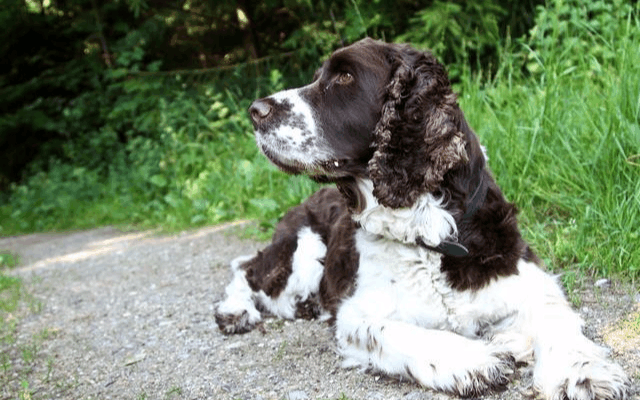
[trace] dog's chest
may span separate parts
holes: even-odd
[[[387,240],[360,230],[356,235],[356,243],[360,258],[355,291],[349,302],[363,310],[366,314],[381,318],[395,319],[426,327],[440,329],[455,329],[459,324],[455,309],[460,301],[461,294],[451,289],[446,280],[446,276],[440,270],[441,260],[439,254],[418,247]]]

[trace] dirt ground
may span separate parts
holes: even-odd
[[[223,336],[214,322],[214,304],[221,299],[230,276],[228,262],[237,256],[252,253],[265,244],[240,239],[241,222],[170,235],[159,235],[153,232],[121,232],[112,228],[60,234],[38,234],[0,239],[0,250],[19,253],[21,264],[9,273],[22,276],[30,306],[24,306],[15,316],[15,343],[0,343],[4,364],[0,400],[20,398],[43,399],[341,399],[449,399],[446,395],[429,391],[409,382],[341,368],[330,328],[324,322],[268,320],[262,327],[244,335]],[[637,287],[604,281],[583,283],[577,293],[581,301],[578,310],[585,319],[587,336],[612,348],[612,355],[634,380],[632,398],[638,398],[640,371],[640,294]],[[530,372],[523,368],[506,392],[489,397],[493,399],[529,399]],[[33,352],[31,357],[25,357],[25,349]]]

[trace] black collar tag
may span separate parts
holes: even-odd
[[[447,256],[455,257],[457,258],[467,256],[469,253],[468,249],[460,243],[448,241],[443,241],[437,246],[431,246],[425,243],[421,236],[416,239],[417,244],[429,250],[437,252]]]
[[[469,252],[465,246],[457,242],[444,240],[437,246],[431,246],[425,243],[421,237],[417,237],[416,243],[426,249],[440,253],[444,255],[458,258],[468,256]],[[488,190],[488,184],[485,180],[483,172],[480,175],[478,184],[474,192],[468,200],[466,213],[463,215],[462,220],[469,220],[482,205],[484,204]]]

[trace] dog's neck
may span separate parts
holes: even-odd
[[[361,210],[353,213],[352,217],[364,231],[380,236],[386,239],[414,245],[421,241],[428,246],[438,247],[443,241],[456,237],[457,227],[453,216],[444,207],[442,200],[435,197],[430,193],[424,194],[414,203],[412,207],[393,209],[380,204],[373,194],[373,183],[368,179],[357,179],[356,184],[361,203]]]

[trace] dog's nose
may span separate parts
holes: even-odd
[[[258,124],[268,117],[272,113],[272,108],[270,104],[264,100],[260,99],[254,101],[250,107],[249,111],[252,121],[253,119],[254,124]]]

